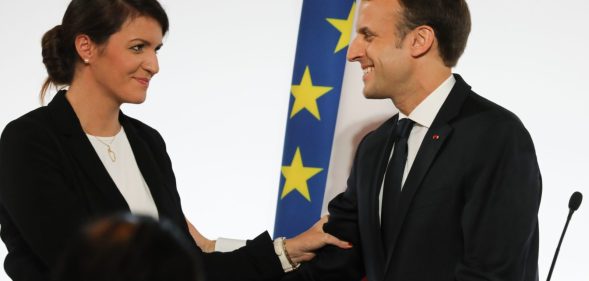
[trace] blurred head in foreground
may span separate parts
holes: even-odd
[[[180,235],[174,225],[165,221],[159,222],[149,217],[126,215],[119,215],[98,220],[84,228],[80,235],[70,246],[66,252],[54,275],[56,281],[153,281],[157,280],[176,281],[204,281],[200,260],[190,248],[188,242]]]

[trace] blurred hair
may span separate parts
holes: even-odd
[[[167,14],[157,0],[72,0],[68,6],[61,23],[45,33],[42,39],[42,52],[43,62],[47,70],[48,76],[41,89],[40,98],[42,102],[47,91],[50,86],[70,85],[74,75],[76,63],[81,61],[75,49],[75,37],[81,34],[89,36],[93,42],[99,45],[107,42],[110,36],[120,30],[123,24],[129,19],[133,19],[139,16],[144,16],[152,18],[158,22],[161,27],[163,36],[168,30],[169,26]]]
[[[67,249],[55,270],[53,277],[57,281],[201,281],[205,280],[200,261],[196,253],[189,243],[172,223],[165,220],[159,222],[150,217],[138,216],[128,214],[104,218],[93,223],[84,228],[80,234]]]

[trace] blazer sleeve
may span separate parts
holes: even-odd
[[[203,253],[194,242],[192,243],[201,258],[208,281],[227,281],[238,280],[242,281],[267,280],[279,280],[284,274],[280,261],[275,253],[272,239],[268,233],[264,232],[252,240],[247,241],[246,246],[231,252],[225,252]],[[178,207],[179,217],[174,216],[175,221],[182,229],[186,239],[193,241],[190,235],[181,206],[181,200],[176,186],[176,182],[172,167],[172,163],[166,151],[166,146],[164,140],[156,130],[148,130],[150,138],[155,139],[157,144],[153,150],[157,155],[156,159],[161,159],[161,168],[171,188],[172,196]]]
[[[204,253],[202,258],[208,281],[228,281],[237,280],[244,281],[267,280],[279,280],[284,274],[284,272],[278,258],[275,254],[272,241],[268,232],[264,232],[252,240],[247,241],[246,246],[231,252],[221,253],[222,252]]]
[[[541,193],[541,178],[533,144],[529,135],[519,120],[496,125],[489,135],[488,140],[478,149],[485,152],[475,156],[480,158],[475,168],[480,170],[475,178],[467,179],[472,188],[468,188],[464,194],[465,202],[462,212],[461,222],[464,242],[464,254],[456,269],[456,280],[537,280],[538,238],[538,224],[537,213],[539,208]]]
[[[64,176],[60,151],[60,147],[57,143],[56,135],[36,121],[20,118],[7,125],[0,140],[0,209],[1,236],[8,248],[8,255],[5,261],[5,270],[15,280],[38,280],[47,273],[42,271],[52,267],[70,238],[88,216],[87,211],[77,200]]]

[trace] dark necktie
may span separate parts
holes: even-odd
[[[394,214],[399,203],[399,198],[401,194],[402,182],[407,157],[408,147],[408,138],[413,126],[414,122],[407,117],[398,121],[391,138],[395,142],[393,154],[388,163],[385,177],[383,185],[383,193],[381,215],[381,232],[386,255],[391,248],[394,219]]]

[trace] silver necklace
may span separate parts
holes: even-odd
[[[108,143],[102,140],[95,136],[93,136],[94,138],[107,147],[107,151],[110,159],[111,159],[112,162],[116,162],[116,155],[114,151],[112,150],[111,146],[112,144],[115,140],[117,135],[115,135]]]

